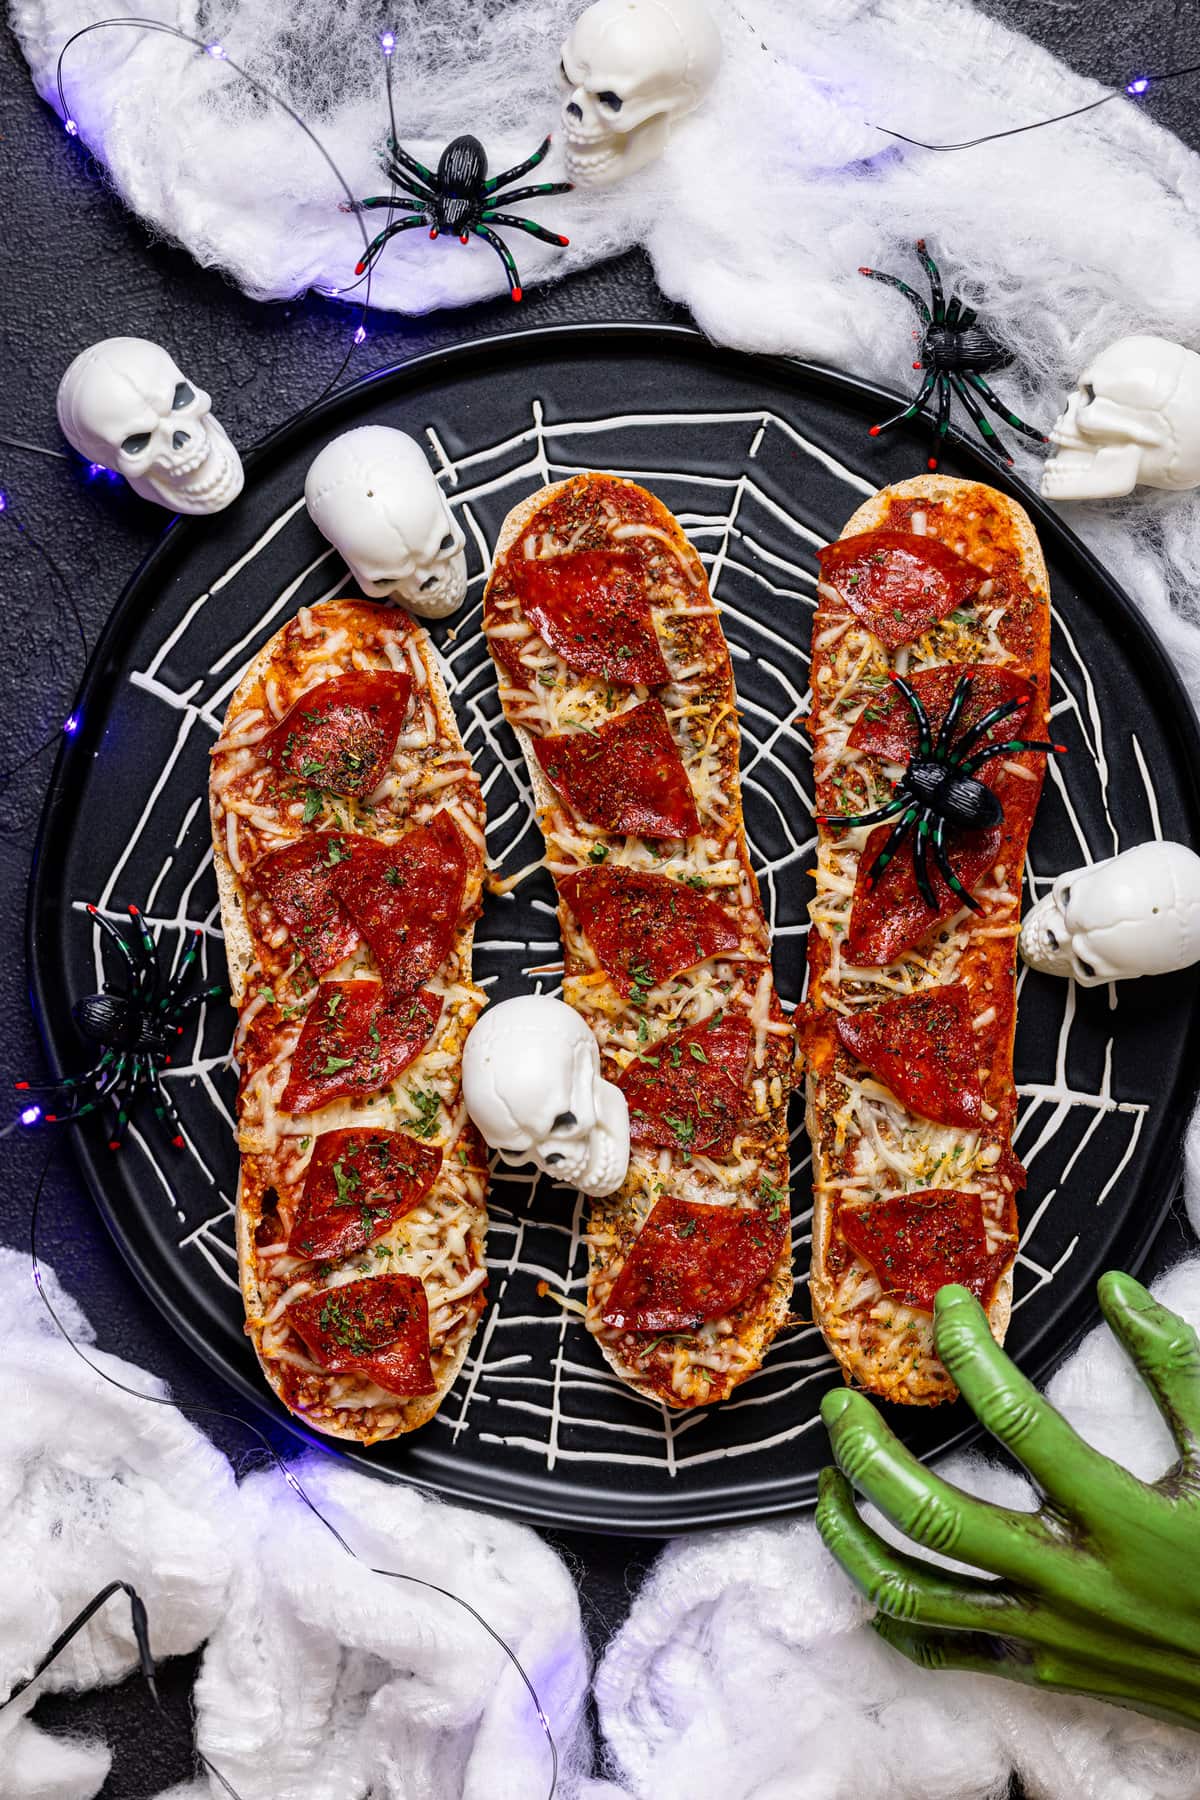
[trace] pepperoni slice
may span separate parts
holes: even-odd
[[[411,1275],[395,1273],[372,1276],[305,1296],[286,1309],[286,1318],[320,1364],[331,1374],[361,1374],[398,1398],[425,1395],[436,1391],[430,1357],[428,1306],[422,1281]]]
[[[931,911],[917,888],[914,860],[915,829],[910,831],[872,888],[866,888],[866,878],[895,821],[889,821],[872,830],[860,855],[850,921],[844,947],[844,960],[857,966],[884,966],[923,940],[937,925],[960,909],[962,901],[945,882],[930,852],[928,862],[930,880],[938,905]],[[1000,861],[1011,866],[1022,859],[1042,783],[1011,775],[997,758],[983,765],[976,777],[994,790],[1005,812],[1001,824],[988,828],[949,830],[945,840],[951,866],[964,888],[973,893],[985,875]]]
[[[525,616],[545,643],[574,669],[624,686],[664,684],[670,679],[653,624],[642,559],[632,552],[598,549],[550,558],[508,556],[507,573]]]
[[[683,838],[699,831],[700,823],[688,777],[661,702],[652,698],[593,729],[534,739],[534,750],[549,780],[581,819],[606,831],[631,833],[646,838]]]
[[[292,1059],[291,1072],[280,1103],[284,1112],[305,1114],[343,1097],[376,1093],[390,1085],[421,1051],[436,1026],[442,1007],[440,998],[424,991],[388,1000],[380,983],[371,981],[322,982],[305,1019]]]
[[[262,757],[274,768],[285,769],[311,786],[362,799],[377,787],[389,765],[408,708],[412,678],[405,672],[352,672],[327,680],[304,693],[260,746]]]
[[[743,1013],[722,1012],[657,1042],[626,1068],[618,1083],[629,1105],[631,1141],[636,1144],[697,1152],[717,1156],[727,1154],[742,1123],[746,1108],[746,1073],[755,1030]]]
[[[250,871],[250,885],[263,895],[279,918],[285,923],[307,964],[319,976],[340,963],[360,941],[358,929],[339,904],[330,881],[331,872],[347,855],[345,839],[336,833],[309,834],[261,858]]]
[[[852,1248],[871,1265],[885,1293],[903,1304],[931,1312],[937,1290],[949,1281],[963,1284],[986,1306],[1000,1277],[1012,1259],[1016,1245],[1010,1243],[988,1252],[980,1195],[947,1189],[919,1191],[890,1197],[861,1207],[842,1206],[836,1216],[843,1235]]]
[[[442,1164],[442,1152],[403,1133],[347,1129],[327,1132],[318,1137],[305,1177],[304,1187],[288,1244],[290,1254],[323,1261],[346,1257],[364,1249],[422,1201],[433,1185]]]
[[[451,950],[462,907],[469,857],[467,843],[449,813],[442,811],[389,846],[360,836],[345,839],[348,854],[329,874],[334,892],[374,955],[390,993],[409,992],[438,970]]]
[[[787,1218],[771,1221],[764,1212],[664,1198],[657,1203],[634,1243],[602,1312],[604,1322],[615,1330],[657,1332],[688,1330],[733,1311],[759,1289],[779,1258],[787,1239]]]
[[[973,727],[993,708],[1016,700],[1020,706],[971,746],[976,750],[992,742],[1023,736],[1036,690],[1026,677],[992,664],[949,664],[910,675],[908,682],[927,711],[934,737],[945,718],[959,679],[967,675],[972,685],[955,726],[955,740]],[[865,708],[849,734],[848,747],[892,762],[905,763],[918,750],[919,730],[910,705],[900,691],[890,685]]]
[[[621,868],[578,871],[559,880],[559,891],[576,915],[600,963],[618,991],[629,998],[642,999],[650,987],[717,954],[738,948],[740,929],[729,911],[697,890],[668,877]]]
[[[971,1021],[970,993],[963,981],[888,999],[873,1009],[837,1018],[836,1031],[841,1043],[883,1081],[910,1110],[936,1123],[976,1128],[984,1124],[980,1063],[986,1059]]]
[[[890,649],[912,642],[945,616],[971,598],[987,578],[986,573],[932,537],[891,530],[879,530],[841,539],[822,548],[817,557],[822,581],[834,589],[846,606]]]

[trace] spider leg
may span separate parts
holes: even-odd
[[[86,911],[117,946],[136,989],[140,987],[140,977],[139,966],[124,935],[108,920],[102,915],[94,905],[89,904]]]
[[[150,1056],[146,1055],[144,1059],[147,1066],[148,1083],[155,1097],[154,1115],[169,1124],[173,1131],[172,1143],[177,1148],[184,1149],[185,1143],[181,1120],[173,1100],[163,1079],[161,1071]]]
[[[114,1061],[102,1081],[98,1082],[89,1098],[79,1103],[73,1099],[69,1110],[62,1113],[44,1113],[44,1122],[52,1124],[74,1122],[97,1110],[125,1077],[130,1058],[128,1053],[122,1052]],[[78,1088],[92,1076],[96,1075],[102,1065],[98,1064],[88,1074],[63,1083],[62,1087]]]
[[[918,695],[903,677],[893,671],[890,676],[891,681],[903,695],[913,713],[917,723],[919,732],[918,756],[927,757],[931,751],[931,728],[929,718],[925,708]]]
[[[976,913],[982,913],[983,909],[965,887],[954,872],[944,843],[945,821],[939,818],[933,829],[932,840],[935,859],[939,870],[948,887],[963,903]]]
[[[939,269],[927,250],[924,238],[916,241],[917,254],[929,280],[933,307],[933,324],[943,324],[947,318],[943,291]]]
[[[572,183],[561,182],[533,185],[507,192],[496,193],[484,212],[484,217],[488,217],[496,205],[508,206],[527,199],[545,195],[553,195],[572,191]]]
[[[934,427],[934,439],[932,451],[928,461],[928,466],[932,471],[937,469],[949,424],[951,395],[950,376],[942,371],[936,376],[937,394],[937,409]]]
[[[973,776],[978,768],[986,761],[998,755],[1027,752],[1066,753],[1067,746],[1046,741],[1014,739],[990,746],[968,758],[959,765],[959,773]]]
[[[203,934],[199,928],[194,928],[190,938],[159,1004],[159,1011],[167,1011],[179,997],[190,978],[193,969],[197,961],[198,953]]]
[[[148,1005],[154,1001],[158,993],[161,975],[155,941],[138,908],[131,904],[128,909],[135,933],[133,948],[134,957],[139,967],[139,984],[138,997]]]
[[[24,1093],[69,1094],[71,1090],[92,1083],[100,1077],[101,1073],[112,1061],[116,1053],[113,1049],[106,1049],[97,1061],[88,1069],[77,1075],[67,1076],[57,1082],[33,1084],[27,1081],[18,1081],[13,1084],[15,1090]]]
[[[962,306],[956,322],[959,331],[964,331],[974,324],[978,316],[977,309],[969,307]]]
[[[930,830],[928,809],[924,809],[917,821],[917,833],[913,854],[914,872],[918,890],[924,903],[929,910],[934,912],[938,911],[938,902],[930,878],[928,864],[928,839]]]
[[[147,1084],[147,1075],[142,1054],[136,1054],[131,1058],[130,1080],[122,1098],[119,1102],[114,1132],[108,1146],[110,1150],[117,1150],[121,1148],[134,1105],[143,1086]]]
[[[893,817],[910,803],[907,796],[899,796],[881,807],[865,814],[855,815],[816,815],[816,823],[852,828],[882,823]]]
[[[897,277],[877,271],[868,267],[860,267],[858,272],[862,275],[890,286],[901,292],[915,308],[925,325],[929,326],[934,322],[929,308],[923,298],[908,285]]]
[[[518,303],[522,297],[519,270],[511,253],[495,231],[486,224],[481,223],[470,227],[470,230],[490,243],[500,257],[505,269],[509,283],[511,298]]]
[[[892,859],[903,838],[918,816],[921,809],[910,805],[891,832],[872,863],[865,878],[864,889],[869,892],[874,887]]]
[[[372,196],[356,202],[353,209],[345,206],[342,210],[360,211],[381,208],[398,211],[401,207],[419,208],[433,202],[405,193],[394,193],[388,196]]]
[[[370,244],[355,268],[355,275],[361,275],[375,261],[388,241],[396,234],[426,224],[427,220],[424,214],[418,214],[390,223]],[[437,236],[436,227],[431,235]]]
[[[485,182],[484,193],[491,194],[538,166],[545,158],[549,151],[553,139],[548,134],[537,149],[523,162]]]
[[[974,395],[961,375],[953,374],[949,378],[969,415],[987,444],[1007,465],[1012,466],[1013,459],[987,419]]]
[[[413,175],[430,190],[436,190],[436,174],[409,153],[389,134],[387,146],[396,163]],[[398,183],[401,178],[394,176]]]
[[[1038,443],[1045,443],[1049,441],[1046,434],[1029,425],[1008,409],[994,392],[982,375],[974,371],[968,371],[964,378],[981,395],[988,406],[1010,426]]]
[[[957,295],[953,295],[948,303],[944,323],[948,329],[962,330],[961,313],[961,303]]]
[[[569,244],[569,238],[553,232],[533,222],[510,214],[486,210],[482,215],[483,221],[512,228],[520,229],[542,241],[561,247]]]
[[[961,761],[968,751],[997,724],[1021,709],[1023,702],[1017,699],[995,706],[981,718],[974,727],[962,735],[952,748],[951,755],[952,760]]]
[[[954,728],[971,691],[972,677],[964,675],[959,678],[952,695],[946,715],[938,734],[933,754],[939,760],[945,760]]]
[[[926,402],[934,387],[936,376],[930,371],[925,373],[921,387],[909,405],[896,414],[881,423],[870,427],[869,434],[874,437],[915,416],[923,410]]]

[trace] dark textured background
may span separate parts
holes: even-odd
[[[4,193],[0,432],[47,447],[60,447],[53,409],[56,383],[69,358],[90,341],[122,333],[158,338],[216,394],[219,415],[236,442],[248,445],[312,399],[334,372],[346,347],[348,313],[326,302],[257,305],[173,248],[154,243],[108,189],[82,146],[71,142],[34,94],[15,43],[7,31],[0,46],[0,192]],[[118,486],[89,483],[72,464],[0,445],[0,481],[10,505],[0,525],[0,592],[9,622],[0,681],[0,768],[10,768],[64,718],[83,664],[60,589],[28,539],[48,545],[76,600],[89,643],[163,523],[163,514]],[[132,1281],[85,1197],[65,1147],[54,1147],[44,1196],[41,1250],[90,1313],[101,1344],[168,1378],[177,1396],[220,1405],[229,1399],[214,1377],[176,1341]],[[989,0],[984,10],[1005,19],[1094,76],[1113,81],[1198,60],[1200,35],[1189,0]],[[160,1672],[171,1724],[163,1725],[140,1684],[40,1703],[36,1717],[51,1729],[104,1736],[116,1752],[103,1800],[142,1800],[191,1773],[189,1694],[195,1659],[178,1659]],[[20,929],[37,819],[52,754],[49,750],[0,791],[0,885],[8,930],[0,936],[0,1018],[4,1023],[3,1073],[36,1076],[42,1065],[29,1011]],[[526,293],[521,324],[679,317],[657,290],[646,258],[634,253],[544,291]],[[598,1647],[619,1621],[654,1549],[643,1543],[577,1537],[555,1539],[577,1571],[588,1630]],[[356,375],[420,352],[513,326],[512,305],[506,300],[411,321],[377,314],[352,367]],[[7,1137],[0,1200],[0,1243],[26,1247],[31,1194],[49,1147],[46,1137]],[[1145,104],[1158,120],[1200,149],[1199,79],[1157,92]],[[1189,1239],[1178,1215],[1163,1233],[1156,1263],[1173,1260]],[[251,1453],[251,1438],[232,1427],[214,1435],[235,1459]]]

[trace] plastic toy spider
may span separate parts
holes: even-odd
[[[170,981],[164,986],[155,943],[136,906],[128,907],[134,930],[133,943],[92,905],[87,910],[119,950],[132,985],[130,993],[115,989],[106,981],[102,993],[85,997],[73,1006],[73,1016],[86,1038],[103,1048],[98,1060],[83,1073],[40,1088],[23,1081],[15,1084],[18,1091],[61,1096],[67,1110],[52,1113],[33,1103],[20,1114],[26,1125],[72,1123],[97,1110],[108,1099],[117,1106],[116,1126],[109,1147],[119,1150],[132,1110],[144,1088],[155,1097],[154,1114],[173,1126],[175,1147],[184,1147],[180,1118],[162,1079],[161,1069],[172,1061],[167,1046],[184,1031],[183,1016],[195,1007],[222,994],[220,985],[189,993],[202,933],[195,929]]]
[[[1006,409],[983,375],[1009,366],[1014,359],[977,321],[977,313],[954,295],[946,303],[938,268],[921,239],[915,249],[930,282],[932,312],[922,297],[901,279],[863,266],[859,271],[861,275],[896,288],[909,300],[925,326],[919,359],[912,366],[925,375],[921,387],[910,404],[891,418],[869,429],[873,437],[904,421],[925,412],[936,390],[936,418],[931,415],[935,442],[927,466],[935,471],[949,423],[952,394],[956,393],[988,446],[1009,466],[1014,462],[980,406],[978,397],[1006,423],[1037,443],[1049,442],[1046,436]]]
[[[442,152],[435,173],[402,148],[391,134],[387,145],[392,159],[386,166],[389,177],[403,191],[391,195],[369,197],[357,203],[359,209],[412,207],[414,212],[389,223],[370,244],[354,272],[359,276],[371,268],[388,241],[398,233],[428,224],[432,240],[443,233],[457,235],[465,245],[473,234],[492,244],[504,265],[513,301],[522,299],[519,273],[514,257],[492,226],[497,225],[521,230],[545,242],[564,247],[570,240],[526,219],[498,209],[528,198],[571,191],[571,182],[541,183],[505,192],[501,191],[543,161],[552,141],[548,136],[528,160],[488,180],[486,152],[477,138],[466,134],[451,141]]]
[[[1065,752],[1066,746],[1043,741],[1015,739],[991,744],[971,754],[973,747],[1023,704],[1018,698],[997,705],[955,740],[953,732],[971,691],[972,678],[964,674],[957,683],[935,742],[926,708],[912,687],[895,672],[890,678],[903,694],[918,724],[918,748],[895,788],[893,798],[882,807],[861,815],[821,815],[819,823],[848,827],[872,826],[901,815],[870,867],[863,883],[867,892],[876,885],[910,828],[917,827],[913,858],[916,886],[927,908],[939,910],[928,867],[929,846],[947,886],[967,906],[977,913],[983,910],[953,871],[945,843],[946,827],[987,828],[1001,823],[1004,811],[996,793],[976,778],[976,771],[992,757],[1026,751]]]

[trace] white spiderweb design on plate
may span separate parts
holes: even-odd
[[[733,657],[743,724],[742,780],[747,826],[774,942],[778,988],[789,1009],[801,997],[813,832],[806,733],[808,616],[816,603],[815,552],[825,539],[803,516],[806,482],[819,479],[845,518],[874,487],[773,411],[655,412],[586,419],[554,418],[536,397],[520,430],[453,457],[435,425],[425,430],[445,490],[467,533],[470,585],[461,615],[434,631],[464,739],[483,781],[491,866],[506,876],[537,865],[543,852],[520,757],[504,723],[479,620],[491,545],[507,509],[539,485],[591,467],[645,481],[676,514],[706,563]],[[834,1366],[812,1324],[781,1333],[761,1370],[719,1407],[677,1415],[623,1387],[577,1322],[545,1290],[578,1298],[586,1285],[585,1202],[539,1178],[497,1169],[490,1201],[491,1301],[464,1370],[430,1430],[465,1452],[474,1437],[480,1458],[501,1454],[533,1468],[625,1465],[661,1482],[704,1464],[753,1457],[811,1433]],[[260,540],[192,602],[130,682],[169,716],[175,734],[96,903],[118,922],[130,897],[139,900],[164,956],[177,957],[189,927],[202,928],[204,980],[224,977],[199,746],[206,754],[246,663],[295,608],[353,590],[333,550],[315,553],[300,498],[282,507]],[[1107,1175],[1089,1203],[1102,1208],[1138,1148],[1150,1102],[1114,1097],[1113,1053],[1118,994],[1109,990],[1104,1040],[1076,1031],[1079,999],[1072,984],[1045,984],[1037,1004],[1054,1008],[1036,1075],[1022,1080],[1016,1146],[1029,1170],[1014,1304],[1020,1309],[1072,1260],[1081,1234],[1063,1230],[1055,1204],[1085,1163]],[[178,1253],[221,1284],[238,1319],[232,1197],[236,1176],[225,1008],[202,1008],[182,1058],[168,1073],[184,1120],[183,1164],[162,1160],[153,1126],[134,1120],[129,1139],[152,1170],[175,1222]],[[1037,890],[1065,866],[1109,855],[1121,847],[1108,793],[1114,756],[1089,668],[1072,633],[1056,611],[1053,717],[1074,754],[1051,768],[1027,877]],[[561,965],[551,882],[539,870],[502,899],[489,898],[476,935],[476,978],[493,992],[556,991]],[[798,1097],[792,1111],[794,1246],[802,1311],[811,1219],[808,1146]],[[1126,827],[1126,842],[1161,834],[1157,802],[1138,737],[1128,734],[1144,815]],[[167,852],[141,895],[132,872],[151,822]],[[267,550],[289,576],[257,592],[255,563]],[[226,603],[240,633],[209,659]],[[1090,843],[1079,814],[1104,821],[1104,841]],[[92,927],[99,986],[101,931]],[[1038,866],[1041,844],[1055,844],[1045,868]]]

